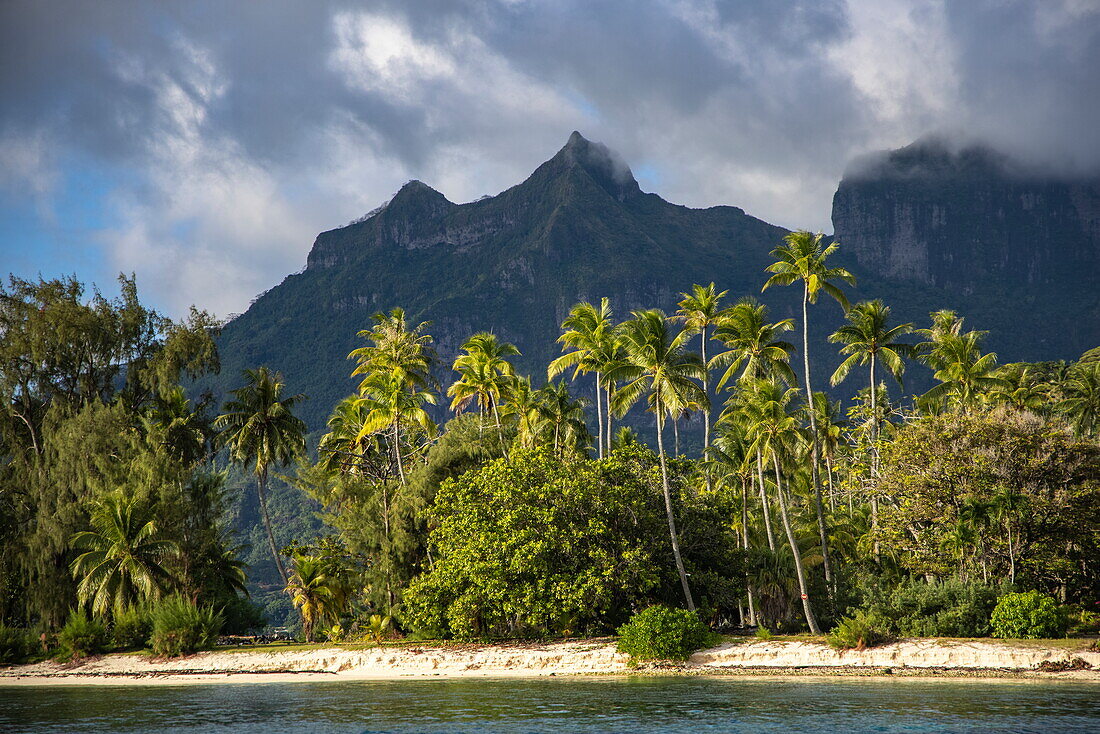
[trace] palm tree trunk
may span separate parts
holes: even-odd
[[[872,468],[871,473],[872,477],[877,477],[878,471],[878,460],[879,456],[878,449],[879,421],[879,415],[877,407],[877,393],[875,377],[875,366],[876,356],[873,350],[870,355],[870,391],[872,422]]]
[[[603,459],[605,455],[605,442],[604,431],[605,429],[603,417],[603,406],[599,381],[599,374],[596,372],[595,383],[595,400],[597,408],[598,430],[598,458]]]
[[[834,481],[834,475],[831,455],[827,451],[825,457],[829,495],[829,503],[831,511],[835,513],[836,505],[836,499]]]
[[[272,527],[266,501],[267,467],[264,465],[259,476],[258,487],[258,497],[267,536],[271,552],[284,586],[288,585],[288,576],[277,549],[273,534]]]
[[[663,422],[662,405],[658,398],[656,406],[657,434],[663,493],[672,547],[675,561],[685,597],[687,607],[689,611],[695,611],[695,606],[692,596],[686,572],[681,555],[671,500],[663,440]]]
[[[709,388],[709,368],[707,364],[707,354],[706,350],[707,340],[707,333],[705,325],[702,329],[701,356],[703,363],[702,387],[707,400],[707,405],[705,405],[703,410],[704,426],[704,437],[703,456],[705,457],[710,441],[710,408],[709,401],[710,397]],[[710,480],[708,475],[707,481],[709,486]]]
[[[400,449],[400,443],[399,420],[395,418],[393,425],[394,431],[394,452],[399,476],[402,486],[406,486],[406,479],[403,468],[403,461]]]
[[[674,454],[678,459],[680,455],[680,440],[678,428],[679,417],[672,417],[672,420],[674,428]]]
[[[508,454],[501,422],[497,402],[494,400],[492,404],[495,423],[497,428],[503,455],[505,459],[508,459]]]
[[[817,430],[816,413],[813,404],[813,395],[810,376],[810,366],[808,354],[808,306],[809,296],[808,285],[804,284],[804,296],[802,306],[803,313],[804,369],[806,396],[810,419],[812,440],[812,451],[811,474],[814,491],[815,505],[819,530],[827,592],[832,598],[833,586],[832,564],[829,551],[828,538],[823,512],[819,466],[820,443]]]
[[[820,633],[810,602],[800,552],[789,520],[777,455],[773,450],[772,455],[774,468],[776,473],[776,483],[783,525],[794,560],[804,613],[811,633],[816,635]]]
[[[606,388],[606,422],[607,420],[606,436],[608,451],[610,452],[612,444],[612,423],[613,417],[611,409],[611,402],[613,386],[610,382]]]
[[[752,481],[751,474],[748,476],[742,475],[742,546],[747,555],[749,547],[748,524],[749,513],[748,512],[749,490],[749,485]],[[748,581],[746,590],[748,603],[748,622],[749,626],[755,626],[755,610],[754,595],[751,581]]]
[[[1015,557],[1013,545],[1011,521],[1006,519],[1006,526],[1010,565],[1010,583],[1015,584]]]
[[[758,448],[756,453],[757,467],[757,474],[759,485],[759,490],[762,506],[767,538],[770,551],[774,552],[776,549],[776,544],[770,515],[770,511],[763,474],[761,453]]]

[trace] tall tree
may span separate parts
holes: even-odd
[[[316,624],[338,619],[338,595],[334,587],[334,580],[329,574],[328,564],[325,559],[319,556],[297,554],[294,559],[294,565],[286,585],[286,591],[291,597],[292,602],[300,611],[303,621],[303,631],[307,642],[313,642]]]
[[[844,268],[828,266],[827,259],[838,250],[839,243],[834,242],[826,246],[822,245],[823,234],[814,235],[806,231],[797,231],[786,235],[784,244],[772,251],[772,256],[778,259],[766,269],[773,274],[764,285],[762,291],[774,285],[786,286],[800,281],[803,287],[802,312],[804,387],[810,421],[812,452],[811,472],[827,582],[832,590],[832,572],[828,546],[828,537],[822,505],[819,463],[820,455],[815,413],[812,408],[813,391],[811,383],[809,349],[808,305],[816,302],[822,291],[837,301],[844,309],[848,310],[848,300],[835,282],[842,281],[854,286],[855,277]]]
[[[93,508],[91,515],[92,530],[75,534],[71,540],[72,546],[85,551],[72,562],[71,569],[79,580],[78,597],[82,603],[89,604],[94,615],[103,616],[112,610],[118,612],[158,597],[175,582],[163,564],[168,555],[178,551],[177,543],[162,536],[149,508],[139,505],[137,500],[124,498],[120,493],[112,493],[102,498]]]
[[[716,354],[710,361],[710,368],[725,369],[717,384],[720,391],[732,379],[779,379],[790,385],[794,385],[796,377],[788,362],[795,346],[780,338],[782,333],[794,329],[793,319],[785,319],[775,323],[767,323],[768,307],[747,296],[725,311],[713,337],[726,345],[727,350]]]
[[[937,365],[934,376],[940,383],[919,398],[920,402],[927,408],[935,408],[947,404],[966,410],[975,406],[983,393],[1004,386],[1004,381],[997,373],[997,355],[993,353],[981,353],[980,344],[985,332],[972,331],[959,334],[948,333],[936,338],[928,353],[929,363]]]
[[[515,377],[515,372],[507,357],[520,355],[519,350],[513,344],[499,340],[493,333],[481,332],[469,337],[461,348],[467,353],[456,358],[453,368],[461,376],[448,390],[447,394],[453,398],[451,408],[458,414],[472,401],[476,401],[483,414],[491,414],[497,427],[502,449],[507,453],[504,447],[504,435],[500,417],[500,405]]]
[[[701,334],[701,357],[704,367],[702,378],[702,387],[709,401],[710,396],[709,383],[709,363],[707,359],[707,347],[710,336],[707,331],[721,322],[723,312],[720,304],[728,291],[717,292],[715,285],[712,281],[708,286],[693,285],[691,293],[682,293],[676,318],[683,322],[687,332]],[[704,454],[710,443],[710,434],[711,426],[709,407],[702,411],[704,420]]]
[[[576,380],[579,375],[589,373],[596,374],[596,391],[598,455],[601,459],[610,448],[610,423],[604,420],[605,403],[601,395],[601,383],[606,393],[608,418],[610,418],[610,402],[611,386],[606,377],[617,356],[617,345],[612,311],[607,298],[602,298],[599,307],[587,302],[575,304],[562,324],[563,334],[557,339],[565,353],[552,361],[548,367],[547,376],[550,380],[569,369],[573,369],[572,379]]]
[[[568,453],[584,455],[590,438],[585,421],[585,408],[587,401],[582,398],[572,399],[564,382],[546,384],[537,391],[537,412],[547,434],[552,437],[552,444],[555,455],[562,457]]]
[[[620,341],[624,354],[623,363],[616,371],[616,376],[625,383],[617,389],[612,405],[620,416],[644,396],[655,416],[659,456],[666,513],[674,557],[688,609],[694,612],[695,606],[681,554],[671,498],[663,433],[665,417],[670,412],[681,411],[693,405],[708,406],[707,397],[696,380],[701,379],[705,368],[700,357],[685,348],[691,334],[684,331],[674,334],[667,317],[659,310],[632,311],[632,318],[619,326]]]
[[[280,374],[261,366],[258,370],[244,370],[245,385],[230,392],[235,397],[224,405],[225,412],[215,420],[215,426],[221,430],[220,439],[230,450],[231,460],[243,466],[250,465],[256,477],[259,502],[272,556],[283,582],[287,583],[287,574],[274,539],[266,496],[270,468],[289,464],[304,452],[305,423],[294,414],[294,407],[306,397],[301,394],[284,397],[285,384]]]
[[[869,380],[872,420],[872,466],[877,467],[880,418],[877,403],[877,390],[876,367],[880,361],[886,371],[900,384],[905,368],[904,358],[910,355],[913,349],[912,345],[900,343],[898,339],[912,330],[912,323],[889,326],[890,308],[880,300],[859,302],[847,312],[848,323],[842,326],[827,339],[831,342],[841,344],[840,354],[847,356],[830,377],[830,384],[834,386],[842,382],[856,365],[869,365]]]
[[[764,455],[770,457],[775,475],[776,491],[785,532],[793,558],[804,614],[811,634],[821,634],[813,611],[802,557],[789,515],[787,498],[783,483],[782,461],[785,452],[790,452],[801,439],[798,422],[791,410],[791,403],[799,391],[793,388],[785,389],[772,381],[756,381],[753,385],[749,404],[750,434],[753,438],[753,451],[759,449]]]

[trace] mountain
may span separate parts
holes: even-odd
[[[1100,178],[1073,178],[1032,171],[986,147],[972,146],[955,150],[945,142],[931,137],[899,150],[879,153],[855,162],[842,179],[833,200],[832,221],[845,258],[861,278],[861,289],[883,296],[907,320],[925,321],[928,309],[950,307],[966,316],[969,327],[989,330],[988,347],[999,353],[1001,361],[1075,359],[1100,341]]]
[[[641,191],[628,166],[606,147],[573,133],[563,148],[518,185],[495,196],[457,205],[424,183],[411,180],[386,205],[362,221],[317,235],[304,272],[289,276],[281,284],[259,297],[245,313],[227,324],[219,340],[224,366],[216,388],[232,387],[245,367],[267,364],[282,371],[290,389],[310,395],[302,414],[314,429],[322,426],[334,403],[354,390],[347,353],[363,342],[355,336],[376,312],[402,306],[414,321],[430,320],[438,351],[448,364],[468,335],[486,329],[518,345],[524,356],[516,361],[519,370],[544,379],[546,364],[561,351],[556,343],[561,321],[575,302],[607,296],[621,317],[636,307],[674,309],[680,293],[695,283],[715,282],[737,294],[760,292],[769,253],[787,232],[726,205],[699,210],[677,205]]]
[[[388,203],[357,223],[318,234],[303,272],[289,276],[226,326],[220,339],[224,370],[212,387],[219,392],[238,384],[241,369],[266,364],[283,371],[290,389],[310,396],[302,412],[313,429],[321,428],[334,403],[354,390],[347,353],[363,342],[355,336],[376,312],[402,306],[414,321],[429,320],[441,356],[448,365],[467,335],[489,329],[522,349],[516,368],[541,380],[547,363],[559,353],[559,324],[573,303],[608,296],[620,318],[636,307],[674,309],[680,292],[713,281],[733,298],[760,293],[771,251],[787,232],[726,205],[699,210],[677,205],[640,189],[628,166],[610,150],[574,132],[564,147],[516,187],[470,203],[455,204],[423,182],[409,181]],[[840,183],[833,202],[834,237],[842,244],[836,259],[855,273],[859,285],[848,292],[853,300],[879,297],[892,306],[897,320],[925,324],[932,310],[951,307],[967,317],[967,327],[991,331],[987,344],[1003,361],[1073,359],[1100,343],[1100,179],[1074,180],[1029,172],[988,148],[955,149],[932,138],[898,150],[873,154],[852,164]],[[822,390],[838,359],[824,339],[843,318],[839,307],[829,304],[814,309],[811,332],[816,379]],[[763,294],[777,318],[798,316],[796,288],[778,288]],[[913,368],[906,379],[907,392],[927,390],[932,379],[926,369]]]

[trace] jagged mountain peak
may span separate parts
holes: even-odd
[[[566,143],[552,158],[537,169],[532,179],[542,174],[556,176],[583,171],[614,198],[622,201],[627,198],[641,193],[639,186],[629,166],[621,156],[604,144],[588,140],[579,131],[573,131]]]

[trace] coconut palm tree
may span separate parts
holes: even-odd
[[[1032,366],[1024,363],[1002,365],[997,371],[995,375],[1003,380],[1003,384],[993,388],[984,397],[992,404],[1006,405],[1018,411],[1043,412],[1051,403],[1051,385],[1038,379]]]
[[[537,391],[537,409],[540,421],[548,434],[552,436],[554,454],[560,457],[565,456],[567,449],[571,453],[584,454],[590,438],[585,420],[585,408],[588,402],[582,398],[572,399],[564,382],[547,384]]]
[[[872,420],[872,471],[877,473],[878,446],[880,418],[878,412],[876,367],[880,362],[885,369],[900,385],[905,368],[904,358],[913,353],[912,345],[900,343],[898,339],[912,330],[912,324],[888,325],[891,308],[878,299],[857,303],[846,314],[848,322],[827,338],[829,342],[841,344],[840,354],[847,356],[830,377],[830,384],[834,386],[845,380],[855,365],[869,365],[869,379]]]
[[[1010,567],[1010,583],[1015,583],[1016,569],[1016,548],[1014,544],[1013,529],[1015,523],[1021,515],[1027,501],[1026,496],[1010,487],[1005,486],[999,488],[992,497],[993,511],[996,517],[1003,522],[1005,527]]]
[[[1070,422],[1078,436],[1096,436],[1100,429],[1100,362],[1080,363],[1071,368],[1068,379],[1062,383],[1063,398],[1057,405],[1058,410],[1064,414]]]
[[[795,385],[796,378],[789,362],[795,346],[779,338],[781,334],[794,328],[793,320],[785,319],[775,323],[767,323],[768,308],[753,298],[746,297],[724,312],[714,335],[715,339],[725,344],[728,349],[715,355],[710,362],[710,368],[725,369],[718,383],[719,391],[732,379],[778,378],[790,385]]]
[[[516,422],[516,439],[523,448],[534,448],[537,442],[541,427],[542,417],[540,413],[541,403],[541,395],[539,391],[532,388],[530,377],[516,377],[508,387],[508,401],[502,406],[502,411],[506,417],[514,417]]]
[[[416,429],[430,436],[435,434],[436,426],[423,406],[436,404],[435,395],[428,391],[411,388],[407,378],[393,372],[379,371],[367,375],[360,386],[359,409],[366,412],[356,441],[361,442],[373,434],[386,433],[391,444],[399,480],[403,486],[407,484],[402,446],[406,438],[406,429]]]
[[[717,325],[722,321],[723,313],[720,303],[729,291],[717,292],[715,285],[712,281],[708,286],[693,285],[691,294],[683,293],[675,317],[684,323],[685,330],[690,334],[701,334],[701,357],[704,367],[702,378],[702,388],[709,401],[709,364],[707,358],[707,346],[709,339],[708,329]],[[704,428],[704,453],[710,444],[710,433],[711,425],[709,408],[703,410]]]
[[[608,415],[611,387],[603,376],[616,359],[617,345],[612,311],[607,298],[602,298],[599,307],[587,302],[575,304],[562,324],[563,334],[557,339],[565,353],[551,362],[546,373],[549,381],[569,369],[573,369],[572,379],[576,380],[581,374],[596,373],[596,401],[598,425],[598,456],[602,459],[610,443],[610,423],[605,424],[603,399],[600,392],[602,383],[606,393]]]
[[[741,516],[740,520],[742,547],[747,553],[749,549],[749,502],[750,488],[754,480],[753,453],[750,440],[743,422],[733,421],[731,416],[726,415],[718,421],[714,441],[707,451],[706,462],[711,474],[717,477],[720,483],[727,482],[741,489]],[[749,610],[748,621],[751,626],[756,624],[754,591],[750,582],[746,588]]]
[[[784,388],[771,381],[756,381],[753,386],[749,407],[749,434],[753,439],[752,451],[759,450],[770,459],[773,467],[782,522],[793,559],[805,617],[811,634],[820,634],[810,600],[803,560],[790,518],[784,489],[781,457],[794,451],[796,446],[802,438],[798,422],[791,408],[791,403],[797,396],[798,390],[794,388]]]
[[[614,376],[625,383],[617,389],[612,404],[616,413],[622,415],[642,397],[646,397],[649,408],[655,415],[659,458],[668,526],[675,560],[688,609],[694,611],[695,607],[681,555],[672,504],[663,438],[664,421],[668,413],[685,410],[693,405],[708,407],[707,397],[696,380],[701,378],[705,368],[699,356],[687,351],[685,346],[691,335],[682,331],[674,336],[668,318],[657,309],[632,312],[632,318],[619,326],[620,344],[623,350],[623,364],[615,369]]]
[[[514,369],[506,357],[520,355],[519,351],[513,344],[500,341],[493,333],[481,332],[469,337],[461,348],[467,353],[456,358],[453,369],[460,374],[460,379],[449,388],[447,394],[453,398],[451,408],[458,414],[472,402],[476,401],[483,416],[489,414],[493,415],[503,449],[504,445],[504,435],[500,417],[499,405],[515,377]]]
[[[303,621],[303,630],[307,642],[312,642],[314,629],[318,623],[333,622],[339,618],[339,595],[334,587],[334,579],[329,572],[329,565],[323,557],[299,554],[294,557],[294,565],[286,586],[286,591],[291,597],[292,602],[300,611]]]
[[[149,509],[140,505],[134,498],[125,498],[118,492],[105,496],[93,506],[90,519],[93,530],[75,533],[70,540],[71,546],[85,551],[73,561],[70,567],[75,577],[79,578],[77,593],[80,602],[90,605],[93,615],[101,616],[112,610],[117,612],[159,597],[174,581],[161,562],[169,555],[179,551],[174,541],[162,537]]]
[[[838,248],[839,242],[822,247],[823,234],[813,235],[805,230],[789,233],[784,239],[785,243],[771,252],[777,260],[765,270],[773,273],[761,290],[765,290],[774,285],[790,285],[798,281],[803,285],[802,312],[804,387],[810,421],[812,450],[811,471],[827,583],[831,593],[832,585],[832,573],[821,496],[818,437],[815,413],[812,408],[812,390],[808,342],[808,305],[816,302],[822,291],[834,299],[847,311],[849,302],[835,281],[842,281],[854,286],[855,277],[847,269],[827,266],[827,260]]]
[[[430,322],[422,322],[410,329],[404,309],[395,308],[389,313],[375,313],[372,318],[374,325],[370,330],[359,331],[358,336],[369,340],[371,344],[354,350],[347,356],[358,363],[351,376],[363,375],[365,379],[380,372],[389,373],[404,382],[410,391],[432,389],[435,384],[430,372],[436,358],[432,348],[433,338],[424,332],[430,326]]]
[[[980,343],[985,332],[972,331],[959,334],[948,333],[939,337],[928,352],[927,360],[932,364],[938,365],[934,377],[941,382],[919,398],[919,402],[927,408],[933,408],[947,404],[966,410],[975,406],[983,393],[1004,386],[1004,380],[997,375],[997,355],[993,353],[981,354]]]
[[[284,584],[288,578],[274,539],[267,504],[266,491],[270,467],[288,465],[304,452],[305,423],[293,414],[294,407],[306,397],[301,394],[284,397],[285,384],[280,374],[262,367],[256,370],[244,370],[245,385],[230,392],[235,397],[224,405],[226,412],[215,419],[215,427],[221,430],[219,440],[229,448],[231,460],[243,466],[250,465],[256,477],[259,502],[271,553]]]

